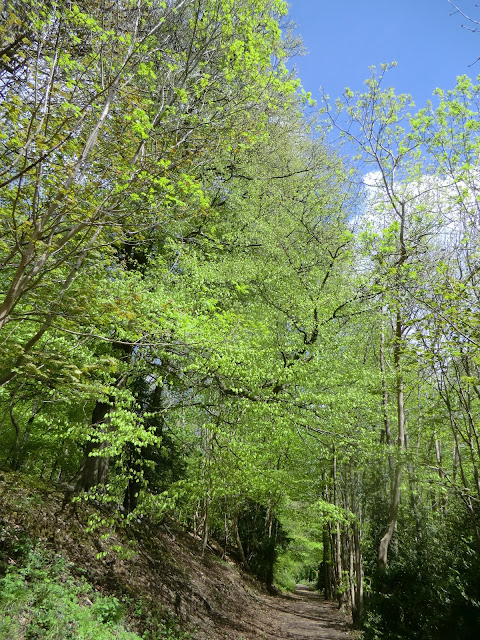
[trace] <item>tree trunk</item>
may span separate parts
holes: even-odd
[[[354,557],[356,579],[355,584],[355,606],[352,610],[352,614],[353,622],[356,627],[359,627],[362,619],[363,613],[363,561],[361,547],[360,529],[358,523],[355,522],[353,526],[353,536],[355,559]]]
[[[344,593],[342,587],[342,549],[340,525],[337,520],[335,528],[335,537],[334,542],[336,574],[336,598],[338,603],[339,609],[343,609],[344,603]],[[333,479],[334,506],[339,506],[337,479],[337,462],[335,448],[334,446],[332,471]]]
[[[234,517],[233,522],[233,526],[234,530],[237,549],[239,553],[241,560],[242,564],[246,570],[249,570],[249,565],[245,555],[243,547],[239,533],[238,524],[238,512]]]
[[[109,457],[101,455],[101,451],[105,447],[104,443],[92,440],[89,440],[86,446],[80,469],[72,480],[73,487],[75,492],[81,492],[88,491],[98,485],[104,485],[107,481],[109,465]],[[92,427],[98,431],[105,427],[106,420],[112,406],[109,403],[97,401],[92,414]]]
[[[405,417],[404,394],[404,382],[401,367],[401,356],[402,348],[401,343],[403,336],[403,330],[401,314],[397,310],[396,319],[394,354],[394,363],[396,374],[396,391],[398,432],[397,445],[400,456],[405,448]],[[400,500],[400,494],[403,462],[399,459],[396,463],[390,503],[389,524],[379,544],[378,557],[378,564],[380,568],[386,568],[388,561],[388,551],[397,523]]]
[[[207,493],[204,504],[203,530],[202,553],[202,557],[204,556],[206,548],[208,543],[209,531],[209,523],[208,521],[209,515],[210,497]]]
[[[382,318],[381,338],[380,347],[380,366],[382,377],[382,404],[384,428],[381,437],[381,443],[385,442],[389,447],[391,444],[391,438],[390,421],[388,413],[388,402],[389,402],[386,378],[385,355],[385,336],[383,324],[383,316]]]
[[[138,504],[138,498],[139,492],[141,488],[141,484],[136,477],[130,477],[125,492],[123,502],[123,508],[126,513],[132,513],[136,508]]]
[[[330,532],[328,528],[324,526],[323,531],[323,558],[324,588],[324,596],[326,600],[331,600],[333,596],[332,564],[332,554],[330,542]]]

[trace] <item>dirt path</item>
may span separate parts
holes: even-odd
[[[345,615],[340,612],[334,603],[326,602],[317,594],[299,585],[294,594],[280,598],[274,599],[270,607],[273,611],[273,622],[275,626],[275,637],[282,640],[305,640],[309,639],[322,640],[345,640],[349,637],[347,619]]]
[[[49,553],[61,554],[102,593],[122,597],[127,594],[132,602],[136,600],[144,607],[152,602],[152,613],[178,617],[197,640],[354,640],[348,633],[348,619],[338,611],[334,603],[324,602],[320,595],[300,586],[295,593],[273,597],[266,594],[256,580],[240,571],[233,561],[224,561],[212,553],[202,554],[202,542],[170,521],[160,524],[146,521],[137,529],[131,529],[123,538],[121,528],[113,532],[103,548],[97,532],[87,530],[87,515],[99,513],[83,502],[73,507],[63,507],[64,496],[61,492],[39,489],[36,480],[2,471],[0,475],[0,526],[3,530],[2,553],[15,564],[17,543],[24,546],[24,534],[46,548]],[[135,553],[128,557],[113,554],[99,560],[97,554],[117,545],[128,550],[130,536],[135,542]]]
[[[335,603],[325,602],[321,596],[298,584],[297,590],[292,594],[273,597],[263,596],[257,608],[248,620],[242,620],[238,633],[234,637],[239,640],[255,639],[264,640],[351,640],[352,636],[348,633],[349,629],[348,618],[337,609]]]

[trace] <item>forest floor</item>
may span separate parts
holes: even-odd
[[[352,640],[349,622],[347,616],[339,611],[335,603],[326,601],[317,593],[302,585],[298,585],[296,591],[291,594],[276,596],[261,596],[259,606],[255,613],[255,617],[244,621],[243,632],[237,638],[251,638],[271,640]]]
[[[190,632],[193,640],[352,640],[348,618],[336,608],[335,603],[325,602],[319,595],[305,587],[298,587],[295,593],[273,596],[267,593],[257,581],[239,569],[233,558],[213,543],[202,556],[200,540],[182,529],[175,521],[164,519],[157,522],[150,520],[112,529],[106,524],[92,531],[90,526],[92,515],[102,514],[87,503],[65,504],[63,493],[19,474],[1,472],[0,477],[0,577],[8,567],[20,566],[27,549],[33,547],[47,554],[65,557],[74,572],[88,580],[97,593],[119,597],[132,610],[131,629],[143,633],[146,623],[133,612],[140,604],[150,621],[165,619]]]

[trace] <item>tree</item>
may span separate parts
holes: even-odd
[[[88,339],[92,358],[101,354],[111,361],[109,371],[93,377],[87,396],[78,400],[92,405],[92,425],[84,434],[95,439],[87,447],[80,487],[89,487],[105,476],[100,459],[91,459],[100,441],[118,451],[119,430],[98,426],[124,418],[125,432],[139,446],[142,441],[142,421],[136,417],[135,400],[129,389],[138,361],[153,342],[166,342],[172,325],[163,312],[168,286],[152,299],[150,278],[158,277],[161,258],[168,273],[170,248],[162,249],[165,237],[179,239],[217,206],[204,189],[216,179],[206,168],[220,147],[227,153],[255,144],[269,112],[276,110],[296,88],[281,62],[284,52],[276,17],[284,11],[284,2],[241,1],[232,12],[231,2],[179,2],[116,3],[115,9],[94,3],[8,3],[8,23],[16,27],[6,39],[3,94],[5,113],[2,208],[4,236],[3,288],[6,292],[0,311],[0,323],[5,336],[2,381],[6,395],[20,401],[15,380],[20,371],[36,381],[58,386],[54,376],[92,374],[92,369],[72,366],[66,353],[76,352],[78,363],[79,345]],[[67,336],[62,345],[54,337],[61,333]],[[97,470],[89,473],[87,459]]]
[[[213,139],[205,145],[201,133],[221,118],[218,134],[230,146],[243,143],[250,127],[241,126],[242,134],[236,141],[232,124],[241,105],[253,110],[264,91],[293,90],[280,63],[272,70],[270,56],[282,54],[278,27],[271,12],[284,10],[282,2],[240,2],[233,17],[226,2],[139,3],[136,7],[118,1],[116,11],[94,3],[70,7],[69,3],[46,5],[33,0],[29,4],[8,2],[8,22],[17,25],[13,36],[7,38],[2,101],[6,105],[1,174],[3,227],[7,230],[3,243],[4,257],[2,273],[5,295],[0,307],[0,330],[8,324],[8,351],[17,357],[5,361],[1,384],[9,383],[19,366],[52,325],[61,326],[61,311],[58,306],[87,263],[102,257],[118,275],[118,247],[145,242],[154,236],[160,222],[182,214],[191,206],[198,212],[209,205],[193,168],[203,163]],[[260,119],[263,105],[257,104]]]
[[[402,453],[406,447],[404,372],[409,359],[407,342],[407,336],[413,326],[421,319],[422,313],[411,301],[411,292],[418,288],[416,283],[428,266],[424,257],[432,251],[432,239],[440,234],[442,226],[437,205],[441,184],[434,185],[422,173],[418,155],[419,139],[415,132],[401,127],[409,121],[404,109],[409,105],[409,96],[395,96],[392,89],[383,90],[381,85],[388,66],[384,65],[380,74],[367,81],[367,92],[356,96],[348,89],[345,93],[345,101],[337,103],[338,112],[345,110],[349,121],[344,125],[336,121],[327,104],[326,111],[333,124],[358,145],[363,160],[375,170],[365,178],[368,212],[365,216],[372,235],[371,256],[378,269],[374,273],[375,289],[382,297],[382,302],[391,318],[392,328],[392,349],[395,384],[397,436],[398,454],[393,476],[390,505],[389,523],[381,539],[378,554],[379,566],[386,567],[389,546],[397,524],[403,464]],[[387,396],[384,388],[385,439],[389,440]],[[384,355],[382,350],[382,369]]]
[[[373,634],[394,634],[389,610],[406,623],[398,632],[401,637],[424,633],[420,617],[414,617],[394,586],[407,579],[425,582],[428,576],[414,565],[428,566],[438,608],[443,597],[436,589],[446,569],[435,541],[447,535],[445,517],[455,520],[457,507],[469,518],[473,540],[477,537],[477,517],[468,496],[474,493],[478,453],[476,449],[477,415],[476,378],[473,353],[476,341],[473,321],[461,322],[470,312],[462,313],[463,292],[471,291],[468,308],[476,308],[476,298],[469,284],[476,279],[477,226],[476,219],[476,156],[478,147],[477,88],[466,78],[459,78],[456,89],[447,93],[437,91],[437,107],[429,105],[412,116],[408,98],[382,88],[386,66],[367,82],[367,92],[355,95],[347,89],[335,115],[327,104],[326,111],[331,123],[359,148],[359,157],[371,171],[364,173],[365,204],[357,219],[364,228],[359,240],[363,250],[361,268],[371,273],[371,290],[378,296],[379,320],[377,340],[382,381],[378,421],[382,424],[381,442],[387,444],[385,457],[389,460],[391,477],[389,514],[376,506],[374,496],[364,498],[370,517],[371,534],[381,537],[376,559],[381,571],[370,569],[374,581],[366,617]],[[398,437],[395,453],[390,445],[391,424],[396,424]],[[396,420],[389,407],[392,391],[396,399]],[[452,451],[453,466],[441,451],[446,447]],[[378,518],[384,518],[389,523],[379,534]],[[390,336],[384,331],[382,317],[392,326]],[[405,495],[403,507],[399,497],[401,488]],[[366,548],[371,563],[371,540]],[[449,437],[445,428],[449,423],[453,426]],[[375,615],[380,615],[381,625],[375,625]],[[447,413],[438,408],[443,401]]]

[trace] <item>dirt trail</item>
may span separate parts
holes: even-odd
[[[321,596],[298,584],[296,591],[292,594],[274,597],[265,596],[261,598],[260,606],[248,621],[244,621],[242,632],[234,636],[240,640],[254,638],[261,640],[351,640],[352,636],[348,633],[349,626],[347,617],[338,610],[334,602],[325,602]]]
[[[39,488],[38,482],[18,474],[2,472],[0,476],[0,555],[6,564],[15,563],[17,548],[25,548],[26,535],[50,552],[63,555],[72,565],[78,567],[96,589],[103,593],[151,604],[154,615],[176,617],[191,630],[196,640],[354,640],[348,632],[348,620],[336,607],[305,587],[299,586],[295,593],[273,597],[266,594],[252,577],[241,572],[233,561],[224,561],[212,552],[202,555],[202,542],[170,521],[157,524],[146,520],[124,534],[121,528],[112,532],[107,542],[100,540],[98,531],[88,531],[88,513],[96,513],[85,502],[64,508],[62,492]],[[116,545],[128,550],[131,540],[135,540],[135,553],[125,558],[108,551]]]

